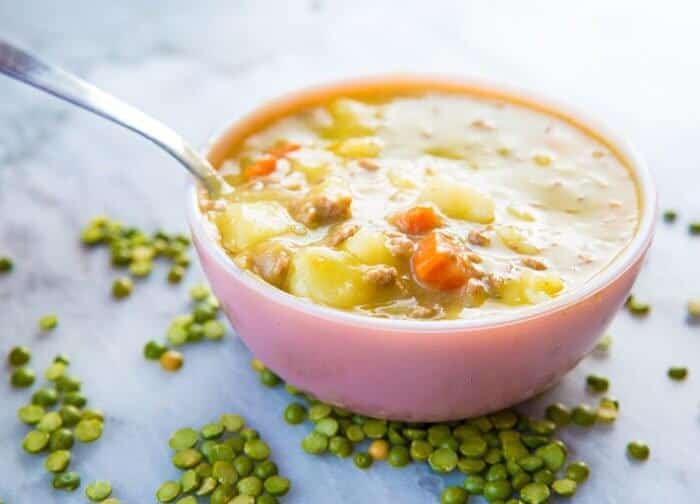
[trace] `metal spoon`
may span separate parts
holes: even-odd
[[[141,135],[161,147],[176,159],[198,179],[214,197],[231,192],[232,188],[219,176],[210,163],[193,149],[175,132],[150,116],[108,94],[94,86],[59,68],[47,64],[30,54],[0,39],[0,73],[21,81],[123,126]]]

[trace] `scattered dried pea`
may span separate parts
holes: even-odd
[[[219,421],[224,427],[228,432],[239,432],[243,428],[245,424],[244,419],[240,415],[230,414],[222,414]]]
[[[190,288],[189,293],[192,300],[197,301],[205,301],[210,294],[210,290],[206,285],[202,284],[196,284]]]
[[[36,430],[29,432],[24,438],[22,446],[27,452],[34,454],[41,452],[48,445],[50,438],[49,433]]]
[[[550,496],[550,491],[547,485],[539,483],[532,483],[527,485],[520,490],[520,497],[523,502],[527,504],[542,504],[548,501]]]
[[[63,404],[73,406],[77,408],[81,408],[85,406],[87,402],[87,400],[84,395],[76,391],[72,392],[64,393],[63,398]]]
[[[556,441],[536,449],[534,454],[542,459],[546,468],[553,472],[556,472],[564,466],[567,456],[567,451],[565,446],[560,441]]]
[[[31,400],[32,404],[40,405],[47,408],[52,407],[56,405],[58,401],[58,394],[56,389],[50,388],[40,388],[32,395]]]
[[[196,470],[197,469],[189,469],[183,473],[180,480],[182,491],[184,493],[188,493],[195,490],[200,486],[202,478]]]
[[[79,487],[81,482],[80,477],[76,472],[64,472],[56,475],[52,481],[52,485],[55,489],[62,490],[73,491]]]
[[[545,411],[545,415],[547,419],[553,422],[558,426],[564,426],[568,425],[571,421],[571,411],[564,405],[560,403],[556,403],[547,407]]]
[[[182,354],[173,350],[169,350],[161,355],[160,359],[160,364],[162,368],[167,371],[173,372],[179,370],[182,366],[184,362],[184,358]]]
[[[48,331],[52,330],[56,328],[58,324],[58,317],[54,314],[49,314],[42,316],[39,320],[39,328],[44,331]]]
[[[274,475],[266,479],[265,480],[263,485],[265,491],[271,495],[276,497],[283,496],[287,494],[289,490],[291,485],[289,480],[280,476]]]
[[[210,320],[204,323],[203,330],[205,338],[211,340],[219,340],[224,337],[225,331],[225,326],[220,321],[216,320]]]
[[[565,497],[570,497],[575,494],[577,489],[577,485],[576,481],[569,479],[561,479],[553,482],[551,486],[552,490],[558,495]]]
[[[255,358],[254,357],[251,361],[251,367],[254,371],[258,372],[262,372],[265,368],[265,365],[259,359]]]
[[[280,378],[274,373],[266,368],[261,371],[259,376],[260,378],[260,382],[264,385],[270,387],[274,387],[280,384],[281,382]]]
[[[155,341],[151,340],[145,344],[143,351],[144,357],[149,360],[159,360],[163,354],[167,351],[167,347]]]
[[[10,378],[10,382],[13,387],[20,388],[25,388],[29,387],[34,383],[35,379],[35,375],[34,371],[26,367],[20,367],[13,370]]]
[[[8,355],[8,361],[9,365],[14,367],[27,365],[31,359],[31,352],[29,348],[25,346],[17,346],[12,348]]]
[[[159,487],[156,493],[156,497],[159,503],[168,503],[173,501],[180,495],[181,489],[180,483],[175,481],[166,481]]]
[[[47,471],[56,473],[64,471],[70,463],[71,459],[71,452],[68,450],[58,450],[49,454],[45,459],[44,466]]]
[[[61,378],[64,374],[67,366],[61,362],[54,362],[49,366],[45,372],[45,376],[46,380],[51,381],[56,381]]]
[[[448,473],[452,471],[456,468],[458,461],[458,455],[451,448],[438,448],[437,450],[433,451],[428,460],[430,467],[435,471],[439,473]]]
[[[59,354],[54,357],[54,358],[53,362],[58,363],[62,363],[66,366],[70,364],[70,359],[64,354]]]
[[[602,376],[594,374],[589,374],[586,378],[586,384],[589,391],[596,393],[603,393],[607,391],[609,387],[609,380]]]
[[[639,316],[643,316],[648,314],[651,308],[649,304],[640,302],[631,294],[627,299],[626,304],[625,304],[628,310],[632,315]]]
[[[193,428],[183,428],[174,432],[171,436],[168,443],[173,450],[179,451],[191,448],[195,446],[200,438],[198,434]]]
[[[440,504],[466,504],[469,498],[469,494],[464,488],[455,486],[451,486],[444,489],[441,495]]]
[[[368,469],[372,465],[373,461],[373,457],[368,453],[361,452],[363,453],[357,453],[354,457],[354,464],[360,469]]]
[[[696,319],[700,318],[700,298],[693,298],[688,301],[687,306],[687,310],[688,314],[691,318]]]
[[[54,431],[51,435],[49,445],[49,451],[64,450],[68,450],[72,448],[74,443],[74,438],[73,434],[71,430],[66,428],[61,428]]]
[[[152,261],[148,260],[140,260],[138,261],[133,261],[129,266],[129,271],[132,276],[140,278],[149,276],[152,271],[153,267]]]
[[[157,493],[161,502],[169,502],[182,495],[180,502],[196,504],[196,497],[192,495],[184,495],[192,492],[198,496],[209,495],[211,504],[228,504],[237,492],[262,504],[277,504],[277,498],[286,494],[290,487],[289,480],[278,475],[278,469],[275,463],[269,459],[270,453],[269,447],[254,429],[245,426],[244,420],[240,415],[222,414],[218,422],[211,422],[202,427],[202,436],[189,427],[175,431],[169,440],[169,444],[175,451],[173,458],[174,465],[184,471],[175,493],[173,482],[166,482]],[[201,461],[205,456],[208,462]]]
[[[119,268],[128,267],[131,274],[135,277],[145,277],[151,273],[154,259],[159,256],[163,256],[169,259],[175,267],[180,268],[179,274],[184,276],[184,268],[189,266],[190,260],[185,251],[190,244],[184,235],[169,235],[161,231],[156,232],[150,236],[136,228],[123,226],[120,222],[109,219],[103,216],[99,216],[90,221],[81,233],[81,240],[86,246],[103,245],[109,246],[112,265]]]
[[[133,287],[133,283],[131,279],[127,277],[120,277],[115,279],[112,286],[112,294],[114,298],[118,299],[122,299],[128,297],[132,293]]]
[[[644,461],[648,459],[650,455],[650,450],[648,446],[644,443],[640,441],[631,441],[627,446],[627,452],[630,457],[636,460],[640,461]]]
[[[618,415],[619,411],[619,407],[618,402],[605,397],[600,400],[599,406],[596,412],[597,420],[603,423],[611,423],[617,420]]]
[[[284,412],[284,418],[287,423],[291,425],[296,425],[302,423],[306,420],[307,414],[306,409],[303,404],[297,403],[290,403],[286,408]]]
[[[327,450],[329,441],[327,435],[314,431],[306,436],[302,441],[301,445],[303,450],[307,453],[317,455],[322,453]]]
[[[198,465],[203,459],[203,455],[197,450],[193,448],[189,448],[176,452],[172,459],[173,465],[180,469],[189,469],[194,467]]]
[[[217,439],[222,435],[224,431],[224,427],[219,423],[214,422],[207,424],[202,427],[200,433],[203,439],[209,440],[210,439]]]
[[[206,287],[200,285],[192,288],[190,295],[196,303],[191,313],[176,316],[172,320],[166,332],[166,339],[171,346],[178,346],[201,341],[205,339],[216,341],[221,340],[225,334],[225,325],[216,318],[220,308],[218,301],[211,295]],[[165,345],[153,340],[146,343],[143,350],[143,354],[146,359],[153,360],[160,359],[163,369],[174,371],[180,368],[176,362],[169,362],[171,369],[163,366],[163,360],[171,361],[172,356],[168,354],[169,350]]]
[[[61,375],[56,381],[55,386],[57,391],[63,393],[77,392],[81,389],[82,383],[78,378],[65,375]]]
[[[410,455],[409,451],[407,447],[403,445],[392,445],[387,456],[387,463],[393,467],[397,468],[404,467],[411,462]]]
[[[218,483],[213,477],[206,477],[200,486],[195,495],[201,496],[208,495],[212,493],[215,489]]]
[[[482,476],[474,475],[469,475],[464,481],[463,485],[467,491],[471,494],[475,495],[479,495],[483,493],[486,482]]]
[[[30,425],[34,425],[38,423],[45,414],[46,412],[42,406],[33,404],[29,404],[22,407],[18,410],[18,416],[23,423]]]
[[[669,378],[675,381],[682,381],[686,379],[688,375],[688,367],[675,366],[668,369],[667,373]]]
[[[0,256],[0,274],[6,274],[12,271],[14,266],[13,262],[12,261],[9,257],[5,256]]]
[[[375,440],[369,445],[368,452],[374,461],[380,460],[385,460],[388,456],[390,447],[388,442],[382,439]]]
[[[588,479],[590,472],[589,468],[585,462],[578,461],[572,463],[567,467],[565,472],[566,478],[574,481],[580,484],[584,482]]]
[[[589,427],[595,424],[596,418],[596,413],[590,406],[585,404],[581,404],[573,408],[571,415],[571,422],[576,425],[584,427]]]
[[[62,426],[62,419],[59,413],[55,411],[53,411],[45,414],[39,421],[36,426],[37,430],[50,433],[54,432]]]
[[[110,496],[112,492],[112,484],[108,481],[103,480],[99,480],[90,484],[86,487],[85,494],[87,498],[91,501],[96,502],[102,502]]]
[[[101,437],[103,428],[102,422],[96,419],[83,419],[76,425],[74,433],[76,439],[81,442],[88,443],[95,441]]]
[[[676,221],[677,217],[677,212],[674,210],[669,209],[669,210],[664,211],[663,216],[663,220],[668,223],[672,223]]]
[[[179,283],[183,278],[185,274],[185,270],[184,267],[178,264],[179,265],[175,265],[169,270],[167,278],[169,283],[174,284]]]

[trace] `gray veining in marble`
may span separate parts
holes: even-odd
[[[588,504],[697,502],[700,496],[697,450],[700,445],[700,327],[685,322],[684,300],[700,293],[700,238],[689,239],[683,228],[689,218],[700,218],[700,99],[698,8],[693,2],[587,1],[377,1],[271,0],[188,2],[4,0],[0,2],[0,35],[27,47],[155,115],[200,146],[222,125],[276,94],[308,84],[346,76],[395,71],[416,71],[479,76],[556,96],[602,118],[629,137],[649,163],[658,181],[661,204],[679,209],[682,221],[673,226],[662,225],[635,292],[653,304],[653,314],[642,322],[622,313],[613,324],[614,345],[609,359],[587,359],[546,396],[525,406],[535,412],[551,401],[593,401],[583,390],[583,379],[590,371],[610,375],[623,415],[614,427],[564,433],[575,458],[587,459],[594,473],[573,502]],[[309,458],[297,446],[305,428],[290,429],[280,419],[286,396],[259,388],[248,367],[249,353],[237,339],[187,349],[183,372],[168,377],[139,355],[144,341],[161,336],[171,316],[187,308],[186,287],[200,275],[196,266],[181,287],[168,287],[161,268],[127,300],[116,305],[107,293],[115,272],[108,267],[104,251],[84,252],[75,239],[85,220],[100,212],[146,227],[184,230],[184,174],[174,161],[137,136],[6,79],[0,79],[0,253],[16,257],[16,273],[0,279],[0,354],[21,341],[34,348],[36,369],[42,369],[58,351],[68,352],[94,406],[108,412],[105,435],[99,443],[76,448],[75,466],[86,483],[98,478],[111,479],[123,503],[151,503],[158,483],[177,474],[168,461],[167,434],[185,424],[198,426],[227,410],[243,412],[268,439],[283,469],[295,482],[288,504],[332,502],[433,503],[446,480],[416,466],[398,472],[383,465],[365,473],[355,470],[350,461]],[[39,460],[23,453],[18,445],[25,430],[14,414],[28,396],[0,382],[0,496],[10,503],[83,502],[82,493],[56,495]],[[623,450],[631,437],[649,441],[653,458],[644,465],[628,462]],[[60,314],[60,328],[49,334],[36,333],[37,317],[49,311]],[[664,375],[668,365],[688,364],[692,371],[686,384],[671,383]]]

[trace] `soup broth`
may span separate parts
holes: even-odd
[[[561,117],[513,101],[436,89],[422,91],[330,96],[318,103],[275,118],[239,140],[218,170],[235,189],[226,199],[212,200],[202,192],[199,203],[221,245],[237,265],[274,287],[311,302],[376,317],[429,320],[481,318],[502,311],[523,310],[580,287],[601,271],[634,239],[641,207],[635,180],[621,158],[599,139]]]

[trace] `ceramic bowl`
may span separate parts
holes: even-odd
[[[448,91],[506,99],[557,115],[599,139],[626,161],[638,183],[641,205],[640,225],[633,241],[609,266],[585,284],[546,303],[478,320],[419,321],[372,318],[317,305],[275,288],[236,266],[216,241],[197,205],[197,189],[192,182],[188,192],[188,216],[193,238],[205,274],[237,334],[257,357],[286,381],[324,401],[366,415],[406,421],[441,421],[465,418],[495,411],[525,400],[550,387],[587,355],[628,296],[652,240],[656,210],[656,196],[652,179],[642,159],[619,136],[597,122],[585,119],[577,112],[528,93],[474,81],[408,76],[389,76],[331,84],[291,94],[260,107],[215,138],[207,155],[215,166],[222,164],[233,144],[273,119],[339,94],[381,90],[404,89]]]

